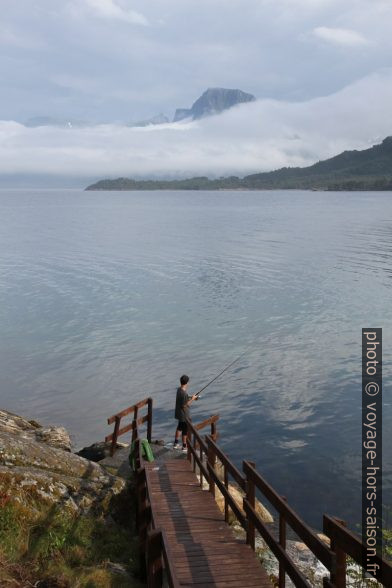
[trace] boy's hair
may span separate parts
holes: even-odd
[[[188,384],[189,380],[189,377],[186,375],[182,375],[180,379],[181,386]]]

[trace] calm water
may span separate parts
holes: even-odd
[[[249,346],[249,353],[213,385],[193,410],[195,420],[220,412],[221,444],[238,463],[242,457],[254,460],[262,473],[312,525],[320,527],[322,512],[338,515],[354,524],[360,520],[361,402],[361,327],[378,326],[384,328],[384,502],[392,504],[391,361],[392,339],[392,193],[221,192],[217,193],[172,192],[114,193],[71,191],[0,191],[0,406],[46,423],[63,424],[71,431],[76,448],[105,437],[107,417],[150,393],[155,397],[155,435],[170,439],[174,430],[173,405],[178,376],[189,373],[194,392]]]

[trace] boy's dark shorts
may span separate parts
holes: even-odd
[[[187,435],[188,427],[187,428],[187,423],[184,421],[179,421],[178,423],[177,430],[181,431],[183,435]]]

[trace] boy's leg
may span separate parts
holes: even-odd
[[[179,447],[179,441],[181,434],[180,423],[178,423],[177,428],[175,434],[174,447]]]
[[[183,450],[186,450],[187,448],[187,425],[186,421],[183,425],[182,430],[182,446]]]

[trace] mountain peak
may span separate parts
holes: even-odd
[[[187,118],[191,118],[194,120],[219,113],[241,103],[251,102],[257,99],[254,96],[239,89],[213,88],[208,88],[194,103],[190,109],[177,109],[174,118],[174,122]]]

